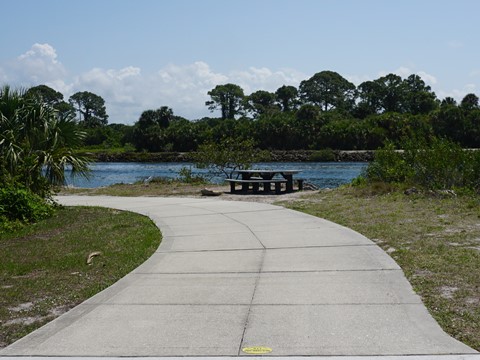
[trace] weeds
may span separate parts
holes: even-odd
[[[476,151],[463,150],[459,145],[448,140],[433,138],[429,144],[418,140],[411,140],[404,143],[403,151],[396,151],[391,143],[376,153],[375,159],[366,169],[363,176],[368,182],[402,183],[411,186],[417,186],[432,190],[444,190],[458,188],[463,188],[478,191],[480,187],[480,153]]]

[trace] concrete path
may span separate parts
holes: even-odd
[[[478,358],[475,351],[445,334],[431,317],[395,262],[370,240],[353,231],[322,219],[268,204],[228,201],[214,199],[90,197],[71,196],[58,198],[64,205],[95,205],[128,210],[147,215],[161,228],[164,239],[157,252],[146,262],[119,282],[50,323],[1,351],[1,356],[90,356],[95,357],[246,356],[245,347],[268,352],[268,356],[286,356],[433,355],[466,354],[457,358]]]

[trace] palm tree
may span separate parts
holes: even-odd
[[[73,176],[78,175],[87,176],[89,161],[85,158],[75,154],[74,149],[80,145],[85,133],[78,128],[74,121],[74,115],[68,116],[59,116],[58,111],[42,101],[37,97],[22,90],[13,90],[8,86],[4,86],[0,91],[0,177],[3,183],[12,182],[19,183],[38,194],[44,196],[50,191],[52,185],[61,185],[65,183],[65,169],[69,168]]]

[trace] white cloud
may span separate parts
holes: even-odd
[[[302,80],[306,79],[306,75],[292,69],[281,69],[277,71],[273,71],[266,67],[259,68],[251,67],[246,70],[232,71],[229,75],[229,82],[237,84],[242,87],[247,95],[258,90],[262,90],[274,92],[280,87],[284,85],[289,85],[298,86]]]
[[[470,93],[476,93],[477,89],[476,90],[477,86],[475,84],[469,83],[471,84],[465,84],[463,88],[461,89],[454,89],[450,91],[446,91],[440,90],[437,95],[440,99],[443,99],[447,97],[451,97],[460,102],[465,96],[466,95]]]
[[[25,53],[19,56],[14,63],[11,64],[11,70],[14,72],[18,82],[25,83],[30,83],[41,84],[50,83],[58,81],[66,76],[66,71],[63,65],[57,59],[56,51],[50,44],[40,44],[36,43]]]
[[[210,115],[204,104],[208,97],[207,92],[217,85],[228,81],[228,76],[213,72],[205,62],[196,62],[183,66],[171,64],[152,74],[142,74],[141,69],[132,66],[117,70],[96,68],[78,76],[75,80],[72,93],[78,91],[90,91],[102,96],[105,100],[110,122],[134,123],[144,110],[158,108],[162,106],[168,106],[172,108],[175,114],[191,119]]]
[[[426,84],[431,86],[437,84],[437,78],[433,75],[423,71],[412,70],[411,68],[404,66],[400,66],[400,67],[393,71],[388,72],[388,71],[383,70],[378,73],[379,76],[382,77],[388,74],[392,73],[400,76],[405,79],[409,77],[410,75],[415,74],[421,77],[422,79]]]
[[[56,50],[52,46],[48,44],[41,44],[35,43],[27,52],[23,54],[18,57],[19,60],[25,60],[43,58],[47,59],[53,63],[58,63],[57,58]]]
[[[375,80],[373,78],[367,75],[346,75],[345,78],[349,81],[357,86],[363,83],[363,82]]]
[[[408,67],[405,67],[401,66],[393,73],[395,73],[403,78],[407,78],[409,76],[413,73]]]
[[[431,86],[437,84],[437,80],[436,77],[423,71],[420,71],[416,73],[425,81],[425,83]]]

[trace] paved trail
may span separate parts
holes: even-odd
[[[270,356],[381,355],[423,355],[472,354],[454,358],[478,358],[475,351],[445,334],[431,317],[395,262],[370,240],[351,230],[319,218],[267,204],[218,200],[214,199],[92,197],[71,196],[58,198],[64,205],[95,205],[128,210],[147,215],[162,229],[164,240],[156,253],[140,267],[117,283],[59,318],[0,352],[2,356],[173,356],[232,356],[247,355],[242,349],[259,346],[271,348]]]

